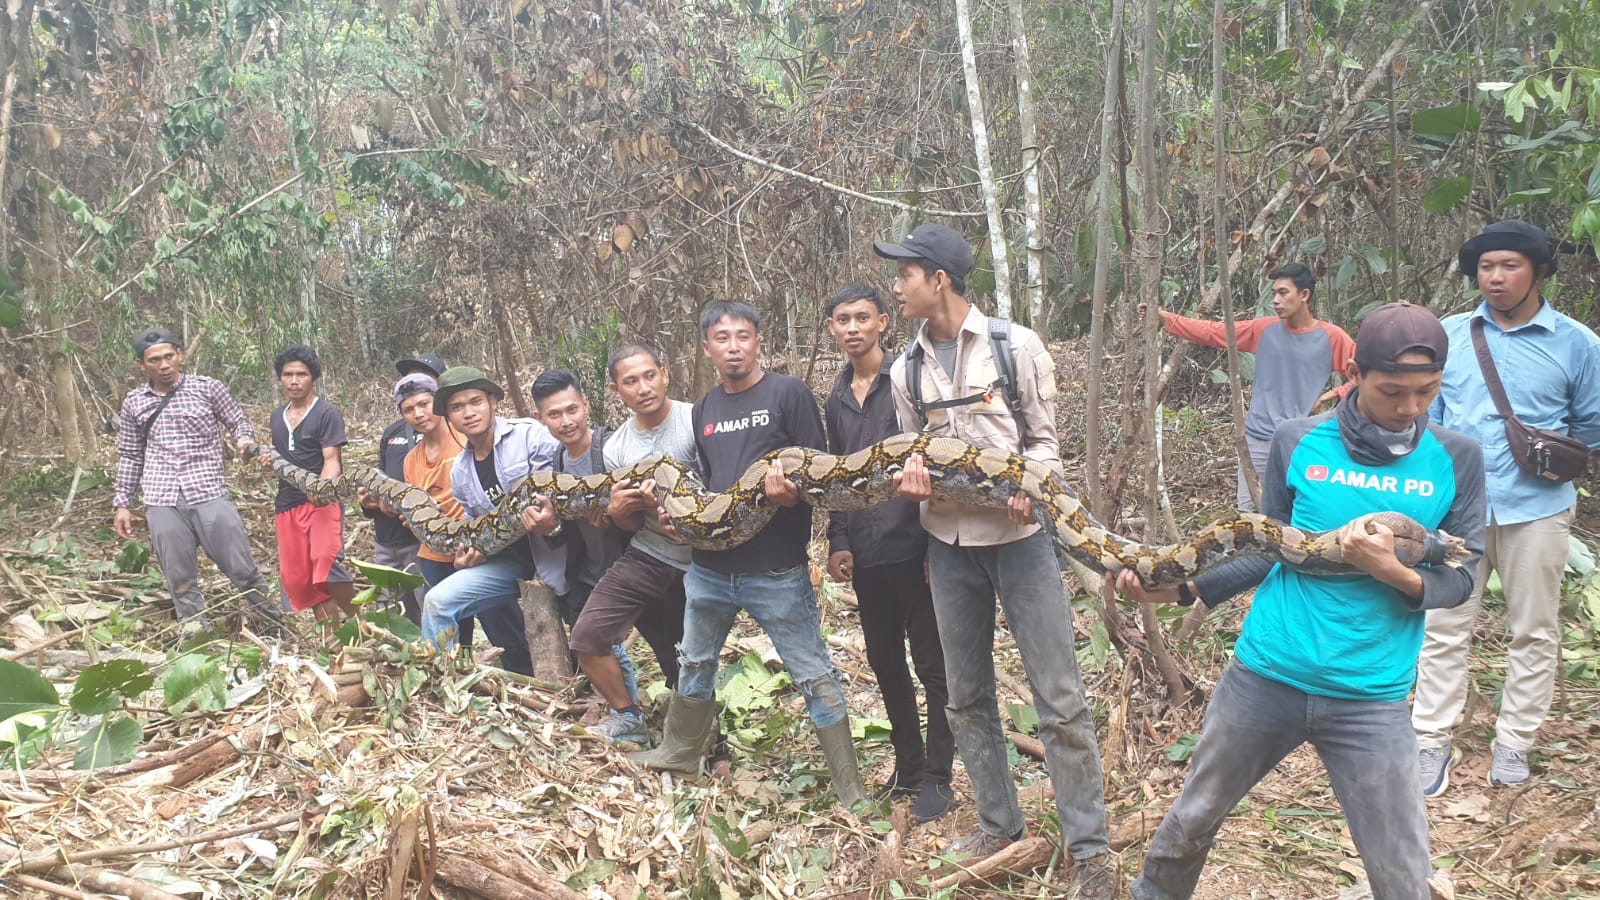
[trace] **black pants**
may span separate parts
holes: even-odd
[[[903,562],[855,569],[852,581],[857,598],[869,664],[876,676],[891,727],[891,740],[896,752],[896,768],[901,784],[912,785],[925,779],[948,785],[951,779],[955,744],[946,716],[947,693],[945,665],[930,590],[924,574],[922,558]],[[909,641],[912,664],[927,696],[927,740],[924,746],[916,692],[906,660],[906,646]]]

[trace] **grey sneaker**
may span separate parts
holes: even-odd
[[[1098,855],[1074,861],[1071,873],[1067,896],[1071,900],[1113,900],[1116,893],[1116,869],[1109,854],[1103,853]]]
[[[589,731],[611,742],[629,742],[645,748],[649,745],[650,738],[646,721],[641,715],[631,712],[613,711]]]
[[[1492,763],[1489,775],[1490,786],[1502,786],[1522,784],[1530,779],[1530,771],[1526,751],[1518,751],[1503,747],[1496,742],[1492,746]]]
[[[1011,836],[992,836],[983,832],[980,827],[958,838],[949,844],[940,855],[953,862],[970,863],[989,857],[1023,839],[1026,829],[1020,830]]]
[[[1449,772],[1461,759],[1461,753],[1449,744],[1443,747],[1433,748],[1423,748],[1419,751],[1418,762],[1423,795],[1428,798],[1437,797],[1449,787]]]

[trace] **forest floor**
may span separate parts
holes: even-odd
[[[27,744],[26,768],[13,747],[0,781],[0,893],[28,895],[423,897],[419,876],[440,896],[532,897],[1059,896],[1067,865],[1042,841],[1018,852],[1031,871],[976,887],[936,855],[944,843],[976,826],[969,790],[958,765],[956,811],[938,823],[908,826],[904,804],[851,814],[834,804],[802,704],[757,628],[741,623],[723,659],[724,725],[735,750],[731,777],[687,782],[642,771],[582,728],[600,712],[582,686],[530,682],[436,655],[376,622],[331,651],[304,621],[280,642],[248,633],[192,634],[176,627],[158,571],[111,535],[109,467],[75,474],[54,461],[10,458],[0,490],[0,654],[39,670],[65,691],[93,664],[120,657],[142,661],[159,680],[136,685],[114,714],[137,721],[143,740],[91,774],[69,768],[80,735],[101,719],[63,710],[33,731],[0,738]],[[1485,780],[1494,699],[1504,674],[1503,618],[1484,622],[1473,669],[1473,696],[1458,742],[1467,753],[1447,795],[1429,803],[1441,895],[1491,898],[1600,896],[1600,653],[1588,596],[1573,581],[1564,680],[1534,757],[1535,779],[1524,788],[1490,790]],[[1108,625],[1097,598],[1074,597],[1079,657],[1100,732],[1113,841],[1123,876],[1131,881],[1155,825],[1180,790],[1207,694],[1222,670],[1249,606],[1241,601],[1214,611],[1174,653],[1196,689],[1189,704],[1173,705],[1146,651],[1135,613],[1123,605]],[[1197,898],[1361,898],[1362,867],[1318,759],[1302,747],[1247,796],[1221,830]],[[1168,412],[1166,481],[1179,530],[1188,532],[1232,505],[1234,470],[1224,393],[1191,361]],[[893,758],[851,595],[813,565],[825,628],[850,700],[868,784],[888,776]],[[996,631],[1001,704],[1015,740],[1013,764],[1033,835],[1055,838],[1055,816],[1043,763],[1030,755],[1026,677],[1008,631]],[[1080,483],[1082,351],[1057,345],[1064,451],[1074,483]],[[271,482],[234,466],[230,476],[260,559],[272,570]],[[372,416],[352,415],[353,456],[370,459],[383,405],[374,399]],[[665,689],[642,641],[633,647],[658,718]],[[349,547],[357,558],[372,536],[364,521],[350,516]],[[208,568],[210,596],[225,597],[228,583]],[[1162,612],[1169,633],[1181,624],[1181,609]],[[1580,532],[1600,521],[1585,508]]]

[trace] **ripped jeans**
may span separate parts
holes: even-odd
[[[724,575],[696,564],[685,574],[684,587],[687,600],[682,641],[679,647],[680,676],[677,690],[689,698],[705,700],[714,698],[719,655],[739,612],[744,609],[764,629],[805,700],[810,719],[820,729],[846,719],[848,713],[842,688],[821,633],[818,610],[806,565],[775,571]]]

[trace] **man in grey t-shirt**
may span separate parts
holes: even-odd
[[[622,641],[636,625],[654,652],[668,686],[676,688],[678,677],[677,644],[682,640],[685,602],[683,577],[690,564],[690,547],[661,529],[652,480],[637,484],[622,482],[614,487],[605,515],[608,525],[633,535],[630,543],[598,580],[572,630],[570,644],[591,684],[611,707],[611,714],[591,731],[609,740],[648,745],[650,735],[642,712],[627,692],[622,673],[609,649]],[[606,471],[624,468],[652,456],[665,455],[689,467],[698,467],[690,404],[668,399],[668,373],[659,350],[646,342],[622,345],[608,360],[609,387],[634,414],[604,442],[603,461]]]

